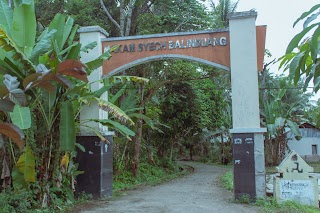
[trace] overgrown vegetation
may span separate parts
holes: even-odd
[[[6,209],[15,209],[19,212],[21,207],[29,210],[41,208],[47,208],[59,210],[65,205],[72,204],[75,200],[74,196],[76,176],[83,172],[78,170],[78,164],[74,161],[76,156],[75,146],[81,150],[85,149],[76,142],[76,133],[79,126],[88,127],[85,123],[93,120],[86,120],[78,124],[78,115],[83,106],[92,102],[98,103],[101,108],[106,110],[113,114],[114,118],[126,122],[133,123],[131,119],[119,109],[105,100],[101,100],[99,95],[91,91],[87,76],[95,69],[101,66],[104,60],[110,58],[110,52],[107,51],[96,59],[85,64],[79,61],[80,52],[90,50],[98,44],[92,43],[82,47],[80,43],[73,41],[78,27],[72,18],[57,14],[48,27],[37,32],[33,1],[16,1],[13,8],[9,7],[6,1],[0,0],[1,15],[8,18],[0,18],[0,133],[1,165],[3,182],[1,192],[2,196],[7,197],[7,194],[21,196],[25,196],[29,204],[17,203],[15,198],[7,200]],[[128,129],[117,122],[94,120],[121,132]],[[99,132],[92,130],[100,136]],[[101,140],[106,141],[102,136]]]
[[[232,191],[234,187],[233,184],[233,173],[230,171],[227,172],[222,176],[220,180],[222,184],[222,186],[228,190]]]
[[[138,177],[136,178],[133,177],[131,172],[127,171],[115,176],[114,179],[114,183],[113,188],[115,192],[134,188],[141,185],[155,185],[161,183],[165,181],[171,180],[191,172],[193,169],[187,166],[180,165],[174,162],[163,162],[162,164],[156,165],[152,165],[145,163],[141,163],[139,169]]]
[[[298,204],[298,203],[291,201],[284,202],[280,204],[277,203],[274,198],[267,198],[266,200],[260,199],[256,200],[255,205],[261,207],[261,212],[268,213],[314,213],[318,213],[319,211],[319,209],[315,207]]]

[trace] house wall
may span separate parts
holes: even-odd
[[[300,156],[303,155],[312,155],[312,145],[317,145],[317,153],[320,154],[320,138],[303,138],[299,141],[295,140],[290,140],[288,141],[288,145],[290,149],[296,151]]]
[[[296,151],[302,158],[308,162],[316,161],[320,161],[320,132],[318,129],[312,128],[301,128],[300,130],[302,135],[302,139],[300,140],[296,140],[290,131],[287,136],[289,138],[288,143],[289,148],[292,150]],[[312,145],[317,145],[316,149],[317,153],[316,155],[312,155]]]

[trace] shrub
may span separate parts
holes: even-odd
[[[221,178],[221,180],[222,186],[228,190],[231,190],[229,191],[233,190],[234,185],[233,184],[233,174],[230,170],[229,172],[226,172]]]
[[[10,213],[15,212],[19,213],[19,212],[23,213],[32,211],[30,210],[35,207],[35,203],[33,202],[34,198],[34,196],[31,191],[23,190],[18,191],[20,192],[15,192],[9,189],[10,190],[2,191],[0,194],[0,203],[1,209],[0,211],[3,213]]]

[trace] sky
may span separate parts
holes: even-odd
[[[295,35],[301,31],[302,27],[302,22],[293,28],[293,23],[300,17],[303,12],[308,11],[311,7],[320,2],[319,0],[240,0],[236,11],[246,11],[251,9],[255,9],[257,11],[258,15],[256,22],[256,25],[267,25],[267,29],[266,48],[269,49],[273,57],[271,58],[278,58],[284,55],[287,47],[290,41]],[[278,69],[278,66],[272,68],[275,73]],[[264,60],[269,61],[273,59],[266,59]]]
[[[267,25],[266,48],[271,52],[272,56],[271,58],[265,58],[265,62],[269,62],[284,55],[286,50],[287,46],[293,37],[302,30],[302,22],[298,24],[293,29],[293,23],[300,17],[302,13],[307,11],[316,4],[320,3],[320,0],[240,0],[237,8],[237,12],[246,11],[253,9],[257,10],[258,15],[256,21],[256,25]],[[283,72],[278,70],[279,64],[279,63],[270,66],[270,72],[277,74],[281,74]],[[210,0],[207,0],[206,4],[209,4]],[[320,96],[318,93],[316,99]],[[213,2],[218,2],[217,0]],[[286,75],[289,73],[285,73]]]

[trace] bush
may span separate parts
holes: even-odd
[[[33,202],[35,199],[31,191],[21,190],[19,192],[15,192],[9,189],[5,191],[0,192],[0,205],[1,209],[0,211],[3,213],[10,213],[15,212],[20,213],[31,212],[32,208],[36,207],[34,202]]]
[[[180,176],[191,171],[181,168],[176,162],[172,162],[165,160],[161,160],[158,165],[152,165],[147,163],[143,163],[143,162],[139,164],[139,171],[137,179],[133,177],[131,171],[124,170],[118,173],[120,174],[114,176],[113,188],[115,191],[134,188],[139,185],[145,184],[150,185],[158,184],[164,181],[170,180]]]
[[[228,190],[231,190],[229,191],[233,190],[234,185],[233,184],[233,174],[230,170],[229,172],[226,172],[221,178],[221,180],[222,186]]]
[[[274,198],[268,198],[266,199],[258,199],[255,204],[260,207],[262,207],[262,212],[273,213],[273,212],[282,213],[318,213],[319,211],[319,209],[311,206],[307,206],[305,205],[299,204],[293,201],[289,201],[279,204],[278,204]]]

